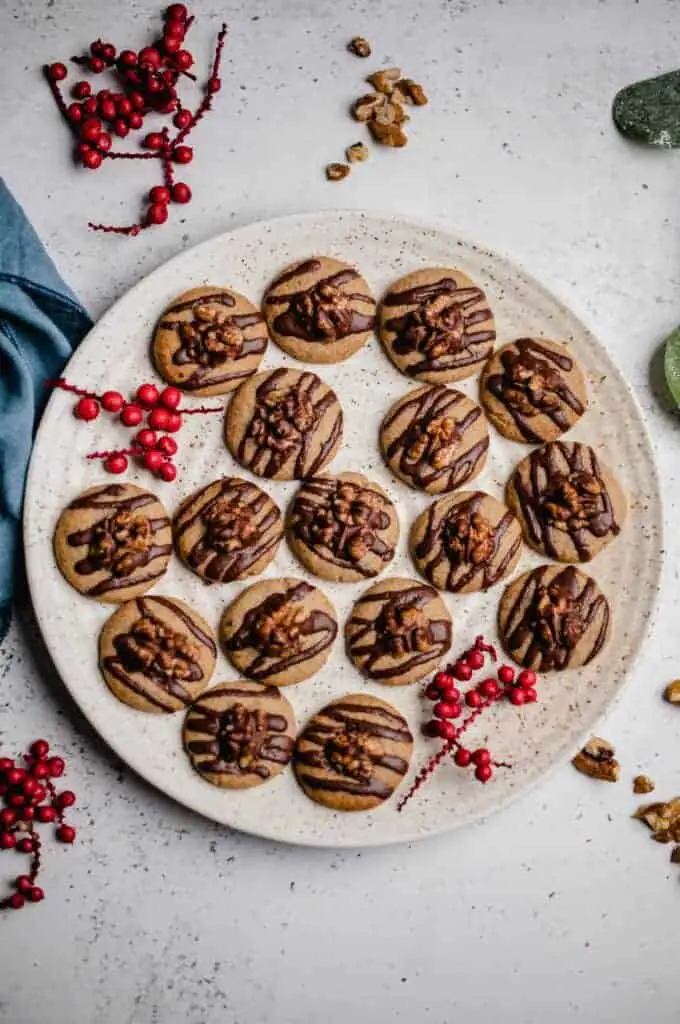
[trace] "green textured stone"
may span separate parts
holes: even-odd
[[[670,392],[676,404],[680,407],[680,328],[676,328],[666,340],[665,344],[664,361],[664,367],[666,382]]]
[[[680,71],[674,71],[632,84],[619,91],[615,97],[613,105],[613,119],[618,129],[625,135],[651,145],[669,148],[680,147]]]

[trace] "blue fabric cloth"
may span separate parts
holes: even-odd
[[[21,208],[0,178],[0,643],[8,630],[15,575],[25,476],[37,421],[49,393],[44,381],[58,376],[74,348],[92,326],[90,318],[60,277]]]

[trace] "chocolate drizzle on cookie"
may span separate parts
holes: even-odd
[[[310,273],[316,273],[323,267],[320,260],[310,260],[285,272],[271,286],[265,302],[267,306],[284,306],[283,310],[274,317],[273,329],[282,336],[297,338],[309,342],[330,342],[373,329],[375,322],[375,314],[365,314],[356,309],[356,303],[370,304],[374,308],[374,300],[370,295],[344,292],[342,285],[359,278],[359,273],[352,268],[347,268],[319,280],[306,289],[291,293],[276,294],[276,289],[282,285]]]
[[[383,321],[383,329],[396,335],[390,345],[398,356],[417,354],[423,357],[403,370],[409,375],[456,370],[478,363],[486,354],[495,337],[493,326],[478,331],[475,326],[491,321],[492,315],[487,305],[477,308],[486,301],[483,291],[475,286],[459,286],[453,277],[444,277],[438,281],[388,293],[383,302],[383,307],[414,306],[409,312]]]
[[[465,436],[483,416],[481,409],[475,405],[461,392],[442,386],[432,386],[415,391],[413,397],[399,403],[386,417],[382,426],[381,437],[400,419],[405,419],[407,426],[384,448],[385,460],[398,474],[422,489],[454,490],[474,475],[489,446],[488,433],[471,446]],[[460,406],[467,409],[459,419],[456,414]]]
[[[247,611],[239,628],[224,644],[228,652],[253,650],[254,656],[252,662],[242,671],[255,681],[265,681],[317,656],[332,644],[337,634],[337,622],[326,612],[320,609],[305,610],[300,604],[316,589],[303,582],[297,582],[283,592],[272,593],[254,607]]]
[[[606,599],[592,579],[569,565],[551,577],[551,567],[543,566],[527,574],[521,587],[511,606],[503,614],[502,630],[504,645],[510,654],[523,665],[542,671],[567,669],[576,648],[589,635],[589,648],[579,659],[579,664],[586,664],[600,651],[606,639],[609,625],[609,607]]]
[[[506,408],[523,438],[532,443],[541,443],[544,439],[530,421],[541,414],[551,420],[562,434],[566,432],[585,411],[583,404],[570,388],[563,375],[573,370],[574,362],[566,352],[557,352],[532,338],[521,338],[505,349],[499,356],[503,372],[489,375],[486,379],[486,386],[490,394]]]

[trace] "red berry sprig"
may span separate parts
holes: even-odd
[[[45,896],[44,890],[35,883],[42,865],[42,842],[36,826],[43,823],[56,824],[55,835],[60,842],[71,844],[76,840],[76,830],[64,821],[65,811],[76,803],[76,795],[68,789],[58,793],[52,780],[64,776],[65,762],[62,758],[50,755],[49,745],[43,738],[35,741],[23,757],[26,767],[21,767],[13,758],[0,757],[0,794],[3,806],[0,810],[0,850],[12,850],[33,856],[28,871],[17,876],[14,883],[14,892],[0,900],[0,909],[22,909],[27,902],[41,902]]]
[[[511,665],[500,665],[495,676],[488,676],[470,688],[463,694],[456,684],[470,682],[474,673],[484,668],[487,655],[493,663],[498,659],[495,648],[486,642],[482,636],[478,636],[474,644],[453,664],[438,672],[425,690],[425,696],[434,703],[433,716],[423,727],[424,735],[444,741],[439,751],[422,767],[408,791],[402,798],[396,808],[400,811],[433,773],[440,763],[453,753],[453,762],[460,768],[472,768],[478,781],[485,784],[492,779],[495,767],[511,767],[503,762],[494,761],[486,747],[471,750],[461,744],[461,737],[485,710],[504,699],[515,706],[536,702],[538,698],[536,689],[537,677],[533,671],[524,668],[517,676]],[[455,719],[463,719],[458,725],[453,724]]]
[[[76,141],[75,160],[89,170],[97,170],[106,159],[125,160],[160,160],[164,184],[155,186],[149,191],[147,208],[139,223],[121,226],[88,223],[91,229],[134,237],[146,228],[167,222],[170,203],[185,204],[191,201],[192,193],[188,184],[174,181],[173,164],[187,165],[193,160],[193,149],[184,143],[195,126],[212,107],[213,98],[221,88],[220,70],[227,29],[223,23],[218,34],[212,66],[198,107],[193,111],[183,107],[176,88],[181,76],[197,81],[190,69],[194,63],[193,55],[182,45],[194,20],[184,4],[172,4],[165,10],[162,36],[151,45],[138,50],[126,49],[119,52],[113,44],[98,39],[91,43],[87,54],[71,58],[74,63],[96,76],[108,70],[115,76],[117,90],[105,89],[94,92],[91,83],[84,79],[76,81],[71,90],[72,102],[67,103],[60,87],[69,74],[66,65],[58,61],[45,68],[46,77],[58,108],[67,122]],[[165,127],[160,131],[147,132],[142,141],[143,152],[125,152],[114,150],[114,140],[143,129],[145,118],[150,113],[171,117],[177,132],[173,138]]]
[[[127,471],[130,458],[164,481],[171,482],[177,478],[177,468],[173,461],[179,447],[177,441],[169,435],[176,433],[182,428],[185,416],[224,413],[223,406],[201,406],[191,409],[180,409],[183,395],[178,388],[168,386],[160,390],[152,383],[144,383],[137,388],[132,399],[126,400],[120,391],[108,390],[101,394],[78,387],[61,378],[47,382],[48,386],[55,387],[79,396],[73,410],[75,418],[87,422],[97,419],[101,409],[115,416],[126,428],[137,428],[146,423],[135,436],[133,445],[129,447],[89,453],[86,457],[91,460],[103,460],[103,469],[116,476]]]

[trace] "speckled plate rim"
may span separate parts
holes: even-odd
[[[32,497],[37,487],[44,450],[49,444],[50,419],[58,395],[53,395],[48,403],[35,439],[27,476],[24,518],[27,576],[37,619],[54,663],[66,687],[93,727],[118,757],[147,782],[181,804],[211,820],[262,838],[301,846],[358,848],[412,842],[482,821],[543,784],[573,753],[599,720],[617,703],[630,680],[652,626],[657,605],[663,568],[663,532],[662,493],[649,432],[636,396],[607,351],[564,303],[515,261],[498,252],[473,243],[441,221],[407,218],[388,213],[370,213],[358,210],[326,211],[287,215],[241,226],[233,231],[222,233],[178,254],[157,268],[109,307],[68,363],[67,371],[78,362],[98,332],[113,325],[121,303],[143,298],[148,283],[180,265],[190,254],[194,257],[226,242],[236,245],[255,231],[282,230],[291,231],[312,224],[323,227],[324,220],[342,220],[381,224],[437,235],[452,248],[471,248],[524,281],[547,301],[564,312],[599,353],[617,387],[624,393],[635,415],[641,453],[648,463],[651,527],[657,542],[649,553],[652,571],[646,612],[637,642],[607,699],[584,724],[577,740],[573,733],[554,749],[544,770],[515,789],[508,789],[491,807],[485,800],[483,806],[454,819],[386,837],[370,829],[359,839],[337,837],[286,835],[264,823],[256,829],[245,828],[196,805],[192,800],[172,786],[135,751],[131,751],[108,726],[105,718],[83,707],[76,688],[70,684],[68,668],[59,644],[49,627],[49,608],[42,599],[40,578],[45,569],[45,559],[29,541],[35,531],[34,503]]]

